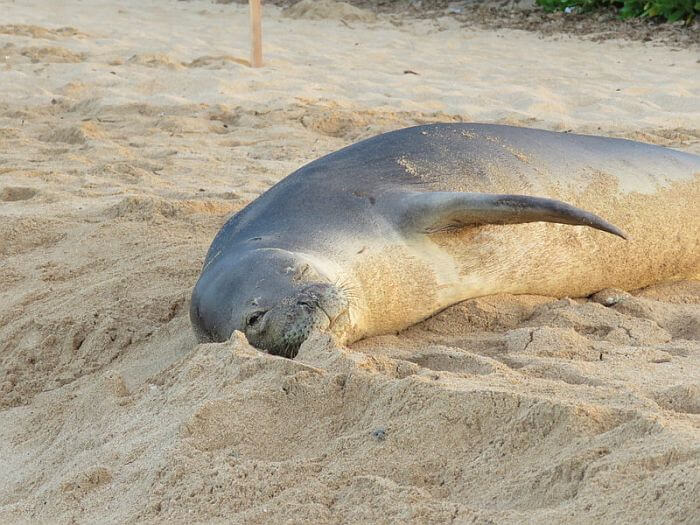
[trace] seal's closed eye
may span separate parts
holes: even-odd
[[[252,327],[259,323],[259,322],[262,318],[266,312],[267,311],[257,311],[252,313],[247,317],[246,322],[246,326]]]

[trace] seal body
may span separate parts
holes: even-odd
[[[235,329],[245,333],[252,345],[291,358],[313,330],[329,330],[343,344],[371,335],[399,331],[467,298],[497,293],[585,296],[607,287],[634,289],[665,280],[700,277],[700,156],[631,141],[495,125],[465,124],[435,124],[399,130],[368,139],[316,160],[288,176],[235,215],[222,228],[213,241],[192,296],[190,318],[199,340],[225,341]]]

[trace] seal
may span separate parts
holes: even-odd
[[[199,341],[224,341],[236,330],[243,331],[252,345],[276,355],[295,357],[301,344],[315,330],[329,331],[341,343],[347,344],[368,336],[397,332],[456,303],[474,297],[498,293],[583,297],[609,287],[636,289],[664,280],[700,277],[700,156],[626,140],[495,125],[467,124],[436,124],[407,128],[367,139],[321,158],[292,173],[228,220],[213,240],[192,295],[189,317]]]

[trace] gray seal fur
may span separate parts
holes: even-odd
[[[665,280],[700,277],[700,156],[627,140],[496,125],[466,124],[435,124],[408,128],[373,137],[313,161],[279,182],[230,219],[214,238],[193,291],[190,309],[191,323],[199,341],[224,341],[236,330],[244,332],[252,345],[274,354],[294,358],[302,342],[315,330],[330,331],[340,343],[349,343],[368,336],[396,332],[465,299],[497,293],[585,296],[608,287],[634,289]]]

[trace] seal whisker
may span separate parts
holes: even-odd
[[[349,298],[354,298],[359,296],[359,286],[354,283],[349,277],[345,276],[338,276],[333,284],[345,294]]]
[[[362,296],[360,287],[346,276],[338,276],[335,280],[333,284],[336,288],[342,292],[343,296],[348,303],[348,307],[355,310],[364,311],[365,307],[364,303],[360,300]]]

